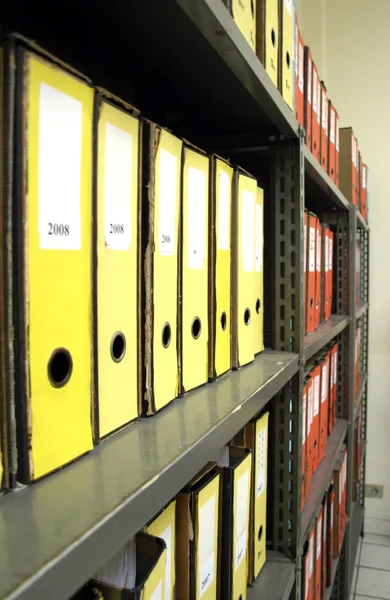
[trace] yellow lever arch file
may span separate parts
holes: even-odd
[[[279,66],[279,0],[257,0],[256,33],[256,37],[257,41],[256,48],[257,55],[265,67],[266,70],[276,87],[278,86]]]
[[[25,482],[39,478],[68,463],[92,448],[91,407],[91,323],[92,167],[93,90],[89,84],[50,57],[32,49],[18,38],[10,38],[7,48],[16,62],[16,81],[13,93],[15,121],[14,127],[15,169],[14,191],[15,237],[15,281],[17,285],[16,329],[17,365],[16,369],[18,434],[19,479]]]
[[[163,539],[166,545],[165,585],[163,593],[163,600],[174,600],[176,596],[175,594],[176,576],[176,500],[173,500],[145,528],[146,532],[158,538]]]
[[[254,359],[255,351],[255,304],[254,300],[255,290],[255,213],[257,189],[256,180],[240,169],[236,169],[234,173],[232,227],[232,311],[232,363],[235,368],[245,365]]]
[[[139,150],[140,124],[137,113],[133,116],[98,93],[96,99],[97,187],[96,225],[97,229],[96,268],[96,306],[97,382],[99,439],[105,436],[138,417],[138,374],[139,354],[138,297],[140,286],[138,263],[139,209]]]
[[[257,188],[255,217],[255,273],[254,277],[255,281],[255,304],[253,313],[254,315],[255,353],[256,354],[264,350],[263,327],[264,329],[264,302],[263,304],[264,295],[263,291],[264,285],[264,259],[263,255],[264,241],[264,190],[259,187]]]
[[[209,254],[209,379],[211,380],[223,374],[231,368],[231,223],[232,191],[233,168],[227,163],[214,155],[211,161],[211,171],[210,220],[209,231],[210,237]]]
[[[209,158],[203,154],[189,147],[184,147],[182,209],[181,286],[181,394],[208,382],[208,210],[209,188]]]
[[[253,50],[256,50],[256,0],[223,0],[237,25]]]
[[[293,62],[294,16],[293,0],[280,0],[282,5],[281,11],[282,15],[282,37],[281,60],[281,89],[282,95],[290,108],[293,109]]]
[[[145,269],[145,386],[143,408],[143,414],[149,415],[161,409],[178,396],[179,383],[177,333],[178,311],[178,259],[179,237],[179,217],[181,186],[182,142],[167,131],[152,123],[145,121],[144,126],[144,146],[145,158],[144,162],[145,196],[144,206],[148,208],[145,257],[144,261]]]

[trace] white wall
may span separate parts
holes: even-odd
[[[388,274],[390,270],[390,89],[389,57],[390,23],[390,0],[298,0],[298,14],[305,41],[311,48],[327,86],[328,92],[341,117],[341,126],[353,126],[364,159],[370,167],[370,309],[368,417],[367,483],[384,484],[384,500],[366,500],[368,525],[372,530],[375,525],[374,519],[387,520],[379,526],[388,527],[390,535],[390,278]]]

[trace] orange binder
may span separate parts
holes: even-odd
[[[304,124],[306,135],[306,145],[312,152],[312,115],[313,77],[313,69],[312,56],[310,48],[306,46],[304,49]]]
[[[316,239],[317,217],[312,213],[308,213],[308,252],[307,277],[308,281],[307,288],[307,295],[306,299],[307,305],[307,333],[312,333],[315,329],[315,283],[316,279],[315,275],[316,261]]]
[[[307,431],[307,419],[308,387],[306,382],[303,388],[302,424],[302,446],[301,450],[302,454],[301,466],[302,472],[302,478],[301,501],[301,507],[303,511],[306,499],[306,466],[307,456],[306,451]]]
[[[314,600],[321,600],[322,596],[322,550],[323,540],[322,536],[323,522],[323,508],[321,508],[315,523],[315,559],[314,582]]]
[[[338,188],[340,184],[340,120],[338,114],[336,110],[335,117],[336,130],[335,157],[335,182]]]
[[[303,557],[303,586],[304,592],[303,596],[304,600],[313,600],[313,595],[314,587],[313,582],[314,552],[314,527],[309,535],[308,539],[305,545]]]
[[[356,136],[353,136],[352,143],[352,152],[353,174],[353,192],[354,194],[352,202],[359,208],[358,199],[358,142]]]
[[[312,81],[313,90],[312,88],[313,98],[312,123],[312,153],[320,164],[321,162],[320,146],[321,144],[321,84],[319,79],[318,70],[314,62],[312,64],[313,83]]]
[[[333,298],[333,252],[334,238],[334,234],[330,229],[327,236],[329,236],[328,249],[329,254],[328,259],[328,280],[329,278],[328,285],[328,318],[330,318],[332,312]]]
[[[333,374],[334,378],[333,383],[333,403],[332,424],[332,428],[335,426],[337,417],[337,395],[338,373],[338,343],[336,343],[333,348],[333,359],[334,363]]]
[[[304,117],[305,113],[304,108],[304,44],[302,36],[298,28],[298,22],[296,19],[296,40],[297,38],[296,47],[296,65],[295,69],[296,75],[295,100],[295,116],[299,123],[304,127]]]
[[[319,458],[319,463],[324,456],[327,441],[328,431],[329,398],[329,381],[330,359],[330,354],[328,351],[321,363],[321,394],[320,417],[320,435]]]
[[[313,392],[314,394],[313,385],[313,381],[310,375],[305,378],[306,383],[305,385],[307,389],[307,415],[306,420],[307,424],[306,445],[305,489],[305,495],[308,495],[310,488],[311,479],[313,471],[312,467],[313,459],[314,438],[313,419]]]
[[[322,299],[322,303],[323,319],[326,320],[328,319],[328,313],[329,291],[329,228],[327,224],[322,224],[322,270],[323,274]]]
[[[328,100],[326,88],[323,82],[321,82],[321,140],[320,144],[321,150],[321,164],[326,173],[328,170],[328,110]]]
[[[326,585],[326,574],[327,552],[327,541],[328,519],[328,513],[326,509],[326,495],[322,502],[323,511],[322,528],[322,545],[321,568],[321,579],[322,583],[321,590],[321,597],[323,599]]]
[[[321,268],[321,242],[322,226],[318,218],[316,220],[316,269],[315,296],[315,325],[316,327],[320,324],[321,320],[322,311],[321,294],[321,275],[322,277]]]
[[[361,179],[361,187],[362,191],[361,198],[361,213],[364,220],[367,221],[367,165],[363,163],[362,162]]]
[[[328,173],[331,179],[335,182],[336,180],[336,110],[329,99],[329,112],[328,110],[329,118],[329,141],[328,164]]]
[[[304,258],[304,288],[303,292],[304,298],[304,334],[308,333],[307,332],[307,288],[308,283],[307,272],[307,261],[308,247],[307,240],[308,236],[307,233],[307,229],[308,219],[307,212],[305,209],[304,216],[304,246],[303,250]]]
[[[332,477],[331,483],[326,493],[325,507],[326,515],[327,515],[326,522],[326,532],[325,536],[326,548],[326,568],[325,585],[327,586],[331,585],[332,581],[333,548],[334,515],[334,505],[335,497],[333,479]]]
[[[313,442],[312,455],[312,471],[315,472],[319,464],[319,454],[320,432],[320,398],[321,390],[320,386],[321,372],[321,365],[317,364],[311,371],[311,376],[313,384],[313,417],[312,430],[313,428],[312,437]]]

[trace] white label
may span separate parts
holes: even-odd
[[[104,195],[104,237],[106,246],[110,249],[126,250],[130,247],[132,234],[131,227],[132,171],[132,135],[109,123],[105,124]]]
[[[337,376],[338,358],[338,354],[339,353],[335,352],[334,357],[334,385],[338,384],[337,383]]]
[[[357,144],[356,139],[353,135],[352,138],[352,162],[355,167],[357,166]]]
[[[229,213],[231,190],[229,175],[220,169],[219,176],[219,188],[218,211],[218,249],[228,251],[230,247],[230,224]]]
[[[164,600],[170,600],[171,596],[171,581],[172,563],[171,565],[172,557],[171,555],[172,551],[172,528],[171,523],[159,537],[160,537],[165,541],[166,545],[166,556],[165,579],[165,587]]]
[[[316,70],[313,69],[313,109],[316,115],[318,112],[318,106],[317,99],[318,101],[317,89],[317,85],[318,79]]]
[[[306,430],[307,426],[306,419],[307,397],[307,393],[306,392],[303,396],[303,415],[302,434],[302,445],[304,445],[306,441]]]
[[[317,113],[317,120],[318,124],[321,124],[321,85],[319,79],[317,82],[317,104],[318,108]]]
[[[324,403],[328,394],[328,367],[325,363],[322,367],[322,382],[321,389],[321,402]]]
[[[313,548],[314,544],[313,540],[313,536],[311,536],[309,542],[309,579],[313,578],[312,577],[313,571]]]
[[[334,518],[334,503],[332,499],[331,506],[331,530],[333,530]]]
[[[327,109],[327,102],[326,93],[323,89],[322,91],[322,127],[326,132],[327,130],[327,112],[326,107]]]
[[[46,84],[40,83],[38,151],[38,229],[41,249],[56,250],[81,250],[81,209],[80,202],[81,198],[82,144],[82,106],[81,102]]]
[[[320,230],[317,230],[317,234],[316,237],[317,241],[316,248],[316,270],[317,272],[321,272],[321,234]]]
[[[284,0],[284,4],[286,9],[291,17],[292,15],[292,0]]]
[[[308,101],[311,106],[312,100],[312,61],[309,57],[308,60]]]
[[[337,116],[336,121],[336,151],[339,152],[339,119]]]
[[[362,185],[363,189],[366,189],[367,187],[367,177],[366,166],[363,165],[362,170]]]
[[[162,582],[161,579],[154,591],[150,597],[150,600],[163,600],[162,591]]]
[[[335,112],[332,108],[331,110],[331,115],[330,134],[330,142],[333,144],[335,144]]]
[[[266,428],[262,428],[258,434],[257,447],[258,456],[257,457],[257,498],[264,492],[265,488],[265,482],[266,466],[265,462],[267,442],[267,432]]]
[[[332,271],[333,267],[333,239],[331,235],[329,238],[329,260],[328,258],[329,266],[329,270]]]
[[[313,421],[313,396],[314,394],[313,385],[309,385],[308,398],[308,422],[307,435],[309,435],[311,430],[311,426]]]
[[[198,545],[199,551],[198,559],[199,571],[199,597],[200,599],[213,582],[215,577],[215,519],[217,518],[216,511],[216,496],[215,494],[200,508],[199,515],[199,536]]]
[[[304,226],[304,273],[306,273],[306,259],[307,237],[307,227],[305,223]]]
[[[249,504],[249,469],[238,479],[237,486],[236,514],[235,531],[235,571],[237,569],[246,555],[247,539],[247,528]]]
[[[207,195],[206,178],[206,172],[191,166],[188,169],[188,225],[187,229],[188,247],[188,267],[191,269],[203,270],[204,266],[206,231],[205,233],[206,217],[206,199]]]
[[[256,272],[261,272],[263,268],[263,206],[256,204],[256,239],[255,243],[256,251],[256,257],[255,268]]]
[[[298,49],[299,54],[298,58],[299,64],[299,69],[298,86],[301,92],[303,93],[304,78],[304,49],[303,47],[300,43]]]
[[[318,374],[314,379],[314,416],[316,416],[319,414],[320,396],[320,377]]]
[[[254,222],[255,216],[255,197],[253,193],[243,189],[242,196],[242,217],[241,222],[242,226],[241,231],[241,235],[242,257],[244,272],[249,272],[254,270],[255,248],[255,226]]]
[[[158,231],[159,238],[158,242],[160,255],[166,256],[170,256],[174,254],[175,242],[175,215],[177,191],[177,157],[162,148],[159,153],[159,181],[158,185],[159,195],[159,216],[158,214],[159,224]]]
[[[299,73],[298,60],[298,55],[299,35],[298,26],[296,23],[295,28],[295,33],[294,52],[295,72],[296,77],[298,78]]]
[[[309,251],[309,272],[314,272],[315,270],[315,238],[316,228],[314,227],[310,227]]]
[[[325,271],[328,272],[329,270],[329,237],[327,233],[325,233]]]
[[[317,555],[317,560],[320,558],[321,554],[321,544],[322,538],[321,540],[322,526],[322,517],[321,515],[318,519],[317,524],[317,552],[316,557]]]

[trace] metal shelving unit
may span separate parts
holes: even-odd
[[[254,586],[248,590],[248,599],[301,600],[301,561],[303,546],[343,443],[348,445],[348,522],[341,554],[333,566],[334,585],[326,591],[326,600],[348,599],[354,552],[362,528],[364,509],[364,459],[358,502],[352,504],[352,479],[354,420],[355,329],[358,318],[362,327],[361,372],[357,403],[362,409],[364,448],[366,439],[368,348],[368,270],[369,230],[356,208],[352,207],[304,145],[302,129],[220,0],[145,0],[137,5],[121,0],[96,0],[93,11],[82,3],[70,0],[60,19],[54,22],[42,3],[25,1],[1,7],[0,22],[5,29],[19,31],[89,76],[96,85],[103,86],[140,109],[143,114],[207,150],[229,156],[263,182],[265,189],[265,341],[268,348],[249,365],[186,395],[155,416],[138,423],[108,439],[87,456],[35,485],[4,495],[0,500],[0,600],[30,600],[52,598],[66,600],[170,499],[209,460],[215,459],[220,449],[265,405],[270,411],[269,468],[269,521],[267,562]],[[302,397],[305,363],[335,338],[339,342],[338,421],[328,441],[325,457],[314,476],[305,508],[301,510],[301,465]],[[335,235],[334,315],[310,336],[303,336],[303,219],[305,204],[333,228]],[[363,302],[356,308],[356,239],[362,244]],[[87,45],[84,23],[89,23]]]

